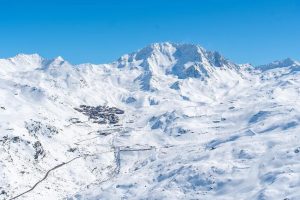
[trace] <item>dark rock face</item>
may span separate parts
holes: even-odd
[[[20,138],[17,136],[16,136],[11,139],[13,143],[15,143],[20,142]]]
[[[54,126],[46,124],[44,124],[38,121],[31,120],[27,122],[25,122],[25,127],[30,134],[36,137],[40,135],[45,135],[43,136],[51,137],[59,132],[57,128]]]
[[[89,120],[91,120],[95,123],[102,124],[108,124],[106,123],[113,124],[117,124],[119,121],[119,117],[116,115],[124,114],[124,111],[115,107],[101,106],[96,106],[96,107],[84,105],[80,105],[79,108],[73,108],[76,110],[89,117]]]
[[[132,103],[136,102],[137,100],[133,97],[129,97],[124,101],[129,104]]]
[[[27,140],[25,140],[21,138],[18,136],[6,136],[8,135],[4,136],[1,138],[0,139],[0,143],[1,141],[2,145],[7,144],[9,145],[13,144],[17,144],[22,143],[26,145],[30,144],[31,142]]]
[[[70,152],[74,152],[79,149],[75,148],[77,147],[74,147],[70,148],[66,151]]]
[[[3,136],[1,140],[0,138],[0,142],[4,143],[9,139],[8,136]]]
[[[37,160],[40,158],[43,158],[45,156],[45,152],[42,145],[39,141],[36,141],[33,145],[33,146],[35,150],[35,152],[34,159]]]
[[[7,192],[3,189],[2,188],[1,186],[0,189],[0,197],[3,196],[4,198],[8,196]]]
[[[177,81],[173,83],[170,87],[171,89],[178,90],[180,89],[180,85],[179,81]]]

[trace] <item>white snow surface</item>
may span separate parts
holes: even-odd
[[[210,52],[197,45],[165,43],[156,43],[134,53],[125,55],[113,63],[96,65],[92,64],[73,65],[60,57],[50,60],[36,54],[30,55],[20,54],[10,59],[0,59],[0,200],[17,199],[32,200],[49,199],[87,200],[109,199],[169,199],[272,200],[276,199],[295,200],[300,199],[300,63],[291,59],[287,59],[262,66],[254,67],[249,64],[242,65],[234,64],[216,52]],[[94,106],[105,105],[125,110],[117,124],[98,124],[76,110],[81,105]]]

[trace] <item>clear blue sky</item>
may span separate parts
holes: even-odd
[[[113,61],[122,55],[139,49],[151,43],[167,41],[182,43],[196,43],[210,50],[217,50],[229,59],[238,63],[249,62],[255,64],[267,63],[273,60],[289,57],[300,60],[300,0],[294,0],[118,0],[21,0],[0,0],[0,58],[15,56],[18,53],[38,53],[45,57],[50,58],[60,55],[74,64],[86,62],[101,63]]]

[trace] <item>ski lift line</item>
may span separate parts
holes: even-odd
[[[103,135],[100,135],[96,136],[92,138],[90,138],[83,140],[77,141],[79,142],[73,143],[76,145],[80,145],[80,143],[84,142],[95,139],[99,137],[103,137]]]
[[[147,151],[157,149],[155,147],[153,148],[149,148],[135,149],[121,149],[118,151],[122,152],[126,152],[139,151]]]
[[[94,137],[78,141],[79,142],[77,142],[73,144],[79,145],[79,143],[80,143],[91,140],[95,139],[99,137],[107,136],[112,134],[115,132],[104,132],[108,130],[107,129],[103,130],[105,131],[92,131],[87,134],[94,133],[99,133],[99,136],[98,134]],[[122,129],[124,130],[118,129],[108,129],[111,130],[116,131],[120,131],[124,133],[126,131],[128,131],[128,129]],[[106,134],[101,134],[101,133],[105,133]]]

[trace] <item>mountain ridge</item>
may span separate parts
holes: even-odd
[[[103,63],[93,64],[94,65],[102,65],[115,63],[119,62],[120,63],[124,62],[124,60],[130,61],[133,57],[137,57],[137,60],[144,60],[149,58],[153,53],[164,52],[168,55],[173,51],[174,54],[176,48],[180,48],[184,50],[185,49],[181,47],[185,47],[188,49],[194,49],[192,54],[185,53],[185,58],[187,54],[189,57],[196,56],[194,59],[190,59],[190,61],[200,60],[197,56],[197,50],[199,50],[203,57],[203,52],[207,52],[208,56],[213,60],[225,62],[231,62],[222,56],[219,52],[215,51],[209,51],[205,49],[201,46],[197,44],[181,43],[162,42],[160,43],[153,43],[143,48],[128,54],[125,54],[115,61],[107,63]],[[15,60],[24,61],[45,61],[49,62],[57,60],[66,61],[60,55],[55,58],[45,58],[37,53],[30,54],[20,53],[15,56],[7,58],[0,58],[0,63],[6,61],[10,61],[17,64]],[[290,64],[291,65],[295,64],[299,65],[300,62],[294,59],[290,58],[286,58],[281,60],[276,60],[272,62],[265,64],[257,65],[253,67],[257,68],[261,68],[264,66],[273,66],[273,68],[282,67],[282,64],[286,65]],[[79,66],[86,65],[92,63],[81,63],[73,66]],[[215,66],[219,66],[222,64],[217,62]],[[236,65],[245,65],[243,64],[236,64],[233,62]],[[169,52],[165,51],[169,49]],[[122,65],[118,67],[122,67]],[[248,64],[252,66],[254,65]]]

